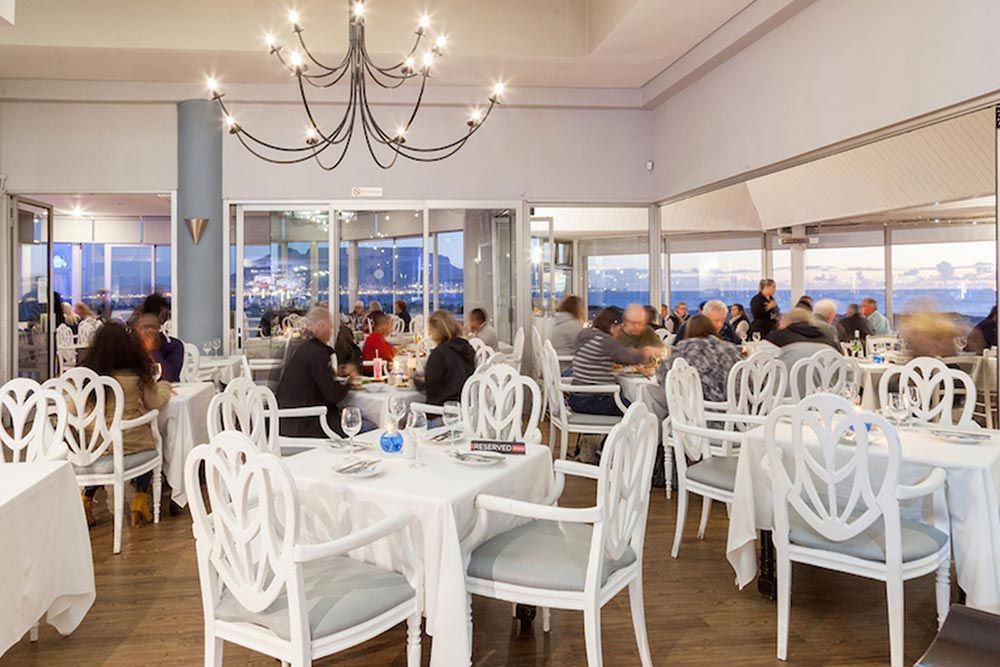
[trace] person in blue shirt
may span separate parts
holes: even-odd
[[[872,298],[864,298],[861,303],[861,312],[868,320],[871,323],[874,335],[880,336],[892,334],[892,328],[888,319],[882,314],[878,310],[877,302]]]

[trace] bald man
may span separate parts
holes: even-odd
[[[623,327],[617,339],[623,345],[630,348],[663,347],[663,342],[650,326],[649,316],[644,306],[637,304],[630,304],[624,312]]]

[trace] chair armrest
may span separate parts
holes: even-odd
[[[137,418],[121,421],[121,427],[123,431],[132,429],[142,425],[151,424],[157,420],[159,416],[159,411],[154,409]]]
[[[572,362],[574,359],[574,355],[557,355],[557,361],[562,362]]]
[[[621,400],[621,386],[617,384],[595,385],[576,385],[568,383],[560,383],[559,386],[562,391],[566,393],[587,394],[611,394],[617,406],[624,415],[628,408]]]
[[[412,514],[405,512],[399,512],[386,517],[366,528],[337,539],[318,544],[304,544],[296,545],[294,549],[294,561],[299,564],[333,556],[341,555],[399,531],[406,527],[412,519]]]
[[[289,408],[280,408],[277,412],[279,418],[313,417],[325,417],[327,414],[327,406],[307,406],[309,407]]]
[[[929,475],[920,482],[914,485],[898,485],[896,494],[897,500],[907,500],[926,496],[940,488],[945,482],[947,477],[945,471],[940,468],[934,468]]]
[[[573,508],[564,508],[556,506],[544,505],[485,494],[479,494],[476,499],[476,507],[481,510],[496,512],[525,518],[576,523],[594,523],[600,521],[602,517],[601,507]]]
[[[731,409],[730,403],[727,401],[704,401],[703,403],[705,411],[720,412],[726,412]]]
[[[705,413],[704,417],[706,421],[713,421],[737,424],[743,423],[747,424],[762,425],[766,423],[767,418],[763,416],[753,415],[738,415],[719,413]]]
[[[558,473],[563,473],[579,477],[584,477],[597,480],[599,478],[600,470],[599,466],[587,464],[559,459],[554,462],[554,470]]]
[[[734,431],[727,431],[693,426],[673,421],[671,425],[672,429],[686,434],[704,437],[710,440],[728,441],[734,443],[742,443],[745,437],[744,432]]]
[[[424,403],[414,402],[410,404],[410,409],[422,412],[426,414],[443,415],[443,407]]]

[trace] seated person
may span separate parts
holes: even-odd
[[[126,420],[139,418],[151,410],[162,409],[169,401],[173,390],[166,380],[155,380],[151,361],[139,339],[118,323],[108,322],[97,331],[81,364],[99,374],[113,377],[122,388],[124,401],[122,417]],[[152,523],[153,517],[150,508],[149,490],[154,473],[150,472],[131,480],[135,490],[131,506],[131,520],[133,527],[143,522]],[[122,432],[121,447],[124,455],[156,449],[151,428],[158,428],[155,423],[142,425]],[[83,502],[88,525],[94,525],[93,499],[99,487],[85,487]],[[110,418],[115,411],[114,398],[109,396],[105,406],[106,417]],[[102,455],[113,456],[113,450],[109,447]],[[155,316],[147,315],[143,316],[155,320]]]
[[[616,338],[624,346],[630,348],[641,348],[648,347],[659,348],[663,347],[663,342],[649,325],[649,316],[644,307],[638,304],[630,304],[623,313],[623,324]]]
[[[405,330],[409,332],[409,327],[412,319],[406,302],[402,300],[397,300],[395,303],[395,314],[403,321]]]
[[[730,319],[729,324],[739,340],[744,340],[749,337],[750,327],[750,321],[747,315],[745,308],[742,304],[735,303],[730,306]]]
[[[728,376],[733,366],[742,359],[739,347],[733,343],[723,340],[720,336],[724,319],[712,319],[704,315],[695,315],[686,324],[686,338],[674,344],[671,354],[657,370],[657,378],[658,386],[644,395],[651,397],[653,411],[662,419],[668,415],[665,394],[666,375],[677,358],[683,359],[698,371],[702,384],[704,400],[719,402],[727,400]]]
[[[428,358],[423,375],[418,375],[414,378],[416,388],[426,394],[426,403],[433,405],[443,405],[446,401],[460,401],[462,390],[466,381],[475,371],[475,352],[470,343],[462,337],[462,328],[449,311],[438,310],[429,317],[428,329],[435,346]]]
[[[840,346],[829,339],[826,333],[819,327],[811,311],[797,306],[786,315],[778,328],[769,334],[758,350],[773,350],[777,358],[781,360],[790,372],[795,363],[801,359],[808,358],[820,350],[833,349],[842,354]],[[792,395],[792,389],[790,383],[786,395]]]
[[[980,354],[985,350],[998,345],[998,324],[997,307],[995,304],[986,318],[976,324],[967,336],[967,344],[965,348],[966,351]]]
[[[664,327],[673,334],[678,334],[681,327],[688,317],[688,309],[687,304],[682,301],[675,305],[673,312],[664,320]]]
[[[355,331],[362,331],[366,323],[366,315],[367,315],[363,301],[358,300],[354,303],[352,311],[351,311],[348,316],[351,328]]]
[[[133,328],[152,363],[159,364],[160,374],[159,378],[168,382],[179,382],[184,360],[184,344],[178,339],[168,337],[160,331],[161,323],[156,315],[147,313],[139,316]]]
[[[366,337],[362,351],[362,361],[372,361],[378,358],[388,362],[393,360],[395,353],[395,349],[385,338],[391,333],[392,325],[391,319],[383,312],[376,312],[371,314],[372,332]],[[364,367],[365,374],[370,374],[374,372],[372,367]]]
[[[184,342],[177,338],[168,336],[162,333],[163,324],[171,319],[170,303],[164,296],[158,293],[148,295],[141,307],[141,315],[155,315],[157,324],[156,332],[160,341],[155,347],[153,354],[154,362],[161,364],[161,378],[171,382],[178,382],[184,359]],[[149,328],[152,322],[148,320],[146,334],[152,338],[153,332]]]
[[[334,349],[337,356],[338,366],[342,364],[349,364],[358,369],[362,368],[362,351],[355,341],[354,333],[349,325],[342,323],[338,330],[334,346]]]
[[[338,382],[331,366],[331,357],[335,350],[328,345],[332,332],[332,323],[329,311],[319,307],[313,307],[307,312],[308,338],[295,352],[287,363],[278,386],[277,399],[280,408],[327,406],[327,423],[334,432],[344,435],[340,425],[340,402],[346,397],[349,390],[347,383]],[[279,435],[290,437],[326,437],[316,417],[281,419]],[[337,372],[343,376],[357,375],[357,368],[347,363],[341,363]]]
[[[655,331],[666,328],[659,322],[658,312],[652,305],[646,305],[644,308],[647,314],[648,326]]]
[[[839,344],[839,333],[836,324],[838,307],[836,302],[830,299],[822,299],[814,303],[813,312],[816,320],[815,324],[823,331],[829,341],[836,345]]]
[[[699,313],[707,317],[718,327],[719,337],[728,342],[735,344],[740,344],[740,340],[730,323],[726,322],[728,309],[724,302],[717,300],[710,300],[700,305]],[[686,338],[686,323],[677,333],[677,341],[682,340]]]
[[[549,341],[555,350],[557,355],[564,356],[569,356],[574,353],[576,339],[583,327],[585,320],[585,314],[582,300],[574,295],[570,295],[563,298],[556,310],[552,325],[549,334]]]
[[[583,329],[578,336],[571,373],[573,385],[613,385],[617,383],[611,367],[615,364],[627,365],[645,363],[660,353],[661,347],[630,348],[625,346],[617,339],[622,330],[623,316],[621,308],[609,307],[600,311],[594,319],[592,327]],[[568,400],[571,410],[579,413],[614,416],[623,414],[611,394],[596,394],[570,393]],[[644,319],[645,311],[638,305],[638,310]]]
[[[850,343],[854,340],[856,331],[860,340],[863,347],[868,336],[874,334],[874,328],[869,320],[861,313],[859,304],[853,303],[847,306],[845,314],[838,324],[839,341]]]
[[[498,334],[494,327],[487,323],[488,318],[486,312],[480,308],[474,308],[469,315],[469,338],[478,338],[495,351],[499,349],[499,339]]]

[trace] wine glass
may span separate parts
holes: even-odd
[[[207,356],[210,354],[212,347],[212,342],[209,340],[207,340],[202,343],[202,350],[204,355]]]
[[[409,414],[406,425],[407,433],[412,436],[413,460],[410,464],[411,469],[424,466],[419,461],[419,447],[424,438],[428,428],[428,424],[426,414],[417,410],[412,410]]]
[[[219,338],[215,338],[212,342],[213,353],[217,356],[219,355],[222,345],[222,340]]]
[[[362,419],[359,407],[344,407],[341,413],[341,424],[342,428],[349,438],[349,446],[352,450],[355,448],[354,437],[360,432],[362,425]]]
[[[907,402],[905,394],[901,393],[890,393],[888,396],[888,403],[884,406],[883,411],[888,417],[896,422],[896,426],[900,427],[902,423],[902,419],[907,416],[908,412]]]
[[[457,440],[455,433],[455,428],[461,421],[461,411],[459,401],[448,401],[443,404],[443,420],[445,424],[449,429],[449,439],[453,442]]]
[[[745,344],[747,340],[748,336],[747,331],[741,329],[738,333],[739,338],[743,344]]]
[[[758,330],[752,333],[752,338],[755,343],[759,343],[761,339],[761,334]]]
[[[845,382],[843,386],[839,388],[838,394],[849,401],[853,405],[857,406],[859,401],[859,393],[858,386],[851,382]]]
[[[393,394],[389,396],[387,408],[390,417],[391,417],[394,428],[398,428],[399,422],[406,414],[408,407],[403,397],[393,392]]]
[[[162,376],[162,367],[160,363],[152,363],[152,373],[154,382],[159,381]]]
[[[919,390],[917,386],[912,384],[905,386],[904,405],[906,406],[909,418],[911,416],[921,408],[921,399]]]

